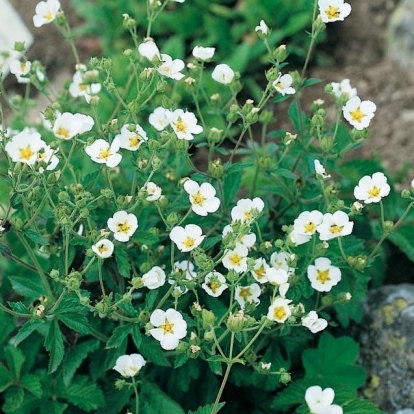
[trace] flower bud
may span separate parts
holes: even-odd
[[[279,381],[284,384],[287,384],[292,381],[290,373],[285,370],[287,369],[282,368],[281,367],[279,371],[280,373],[280,379]]]
[[[17,230],[21,230],[23,228],[24,224],[22,219],[18,217],[14,216],[10,218],[10,224]]]
[[[78,291],[81,285],[81,280],[75,277],[70,277],[65,280],[65,284],[68,290],[74,291]]]
[[[96,95],[95,95],[93,96],[92,96],[89,102],[89,104],[93,107],[98,107],[100,104],[100,97]]]
[[[322,138],[320,142],[321,147],[324,152],[328,152],[333,148],[334,144],[334,142],[331,136],[326,136]]]
[[[267,171],[271,168],[271,160],[270,156],[260,156],[258,160],[258,165],[262,170]]]
[[[103,189],[102,188],[101,193],[104,197],[108,199],[112,198],[113,193],[112,190],[108,189]]]
[[[394,223],[393,222],[388,220],[383,223],[383,229],[385,233],[389,233],[393,231],[394,225]]]
[[[80,301],[81,305],[86,306],[88,306],[90,303],[90,299],[87,297],[82,296],[80,299]]]
[[[123,56],[127,58],[130,58],[132,56],[133,52],[131,49],[125,49],[123,52]]]
[[[202,309],[201,316],[202,314],[203,328],[204,329],[208,329],[213,326],[216,319],[214,313],[206,309]]]
[[[403,191],[402,189],[401,196],[403,198],[409,198],[411,194],[411,192],[409,190],[405,189]]]
[[[332,294],[328,294],[328,295],[322,297],[321,300],[323,306],[325,307],[329,307],[333,305],[334,301]]]
[[[220,159],[217,159],[209,163],[208,170],[209,173],[215,178],[219,179],[223,177],[224,173],[224,168],[222,164]]]
[[[167,216],[166,221],[170,226],[174,226],[175,225],[179,222],[179,218],[177,214],[178,213],[172,212]]]
[[[221,141],[223,133],[223,130],[214,127],[210,129],[208,136],[208,141],[212,143],[218,143]]]
[[[227,116],[226,118],[227,122],[232,123],[236,122],[239,117],[239,114],[238,113],[234,113],[230,112]]]
[[[16,41],[14,44],[14,49],[15,51],[23,53],[25,50],[25,44],[24,42],[20,42]]]
[[[263,109],[260,114],[259,117],[259,122],[264,125],[266,125],[270,123],[274,120],[274,116],[272,111],[265,109]]]
[[[286,45],[281,45],[276,49],[274,50],[273,55],[274,59],[279,62],[281,63],[281,62],[285,61],[288,55],[288,53],[286,49]]]
[[[144,324],[148,322],[150,319],[150,313],[147,311],[141,311],[138,316],[138,318],[139,322]]]
[[[321,16],[319,14],[316,19],[314,21],[312,25],[313,31],[314,33],[318,33],[322,32],[326,29],[326,25],[322,20]]]

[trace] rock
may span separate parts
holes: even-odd
[[[369,377],[368,382],[363,392],[364,396],[376,404],[388,414],[414,414],[414,284],[400,284],[398,285],[386,285],[371,291],[364,306],[363,329],[360,334],[361,356],[361,363],[367,370]]]
[[[389,21],[386,39],[387,53],[388,57],[399,64],[403,68],[411,70],[414,63],[414,0],[403,0],[395,9]]]

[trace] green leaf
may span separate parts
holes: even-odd
[[[126,324],[128,325],[119,326],[114,330],[112,335],[109,339],[107,343],[105,348],[107,349],[114,348],[118,348],[123,342],[127,337],[132,330],[134,325],[130,324]]]
[[[1,363],[0,364],[0,392],[2,392],[7,389],[10,385],[12,385],[14,380],[13,376],[7,368]]]
[[[301,125],[305,125],[306,119],[306,117],[304,113],[299,109],[296,101],[293,101],[290,106],[288,112],[290,118],[297,132],[301,131],[302,128]]]
[[[144,357],[147,360],[152,362],[156,365],[167,367],[171,367],[171,365],[167,358],[165,357],[164,353],[160,347],[158,342],[151,338],[146,337],[142,337],[141,347],[140,348],[140,352]]]
[[[293,179],[294,180],[298,178],[297,174],[296,174],[289,170],[282,168],[275,168],[277,169],[273,169],[272,172],[273,174],[281,176],[289,179]]]
[[[0,312],[0,345],[4,343],[8,342],[10,333],[14,331],[16,327],[15,318],[11,315],[5,312]]]
[[[24,391],[21,387],[13,386],[9,388],[8,388],[4,395],[5,402],[3,406],[2,407],[4,413],[12,413],[12,412],[17,410],[22,404],[24,399]]]
[[[91,382],[89,378],[85,376],[76,376],[72,381],[65,391],[62,396],[71,403],[84,411],[89,412],[103,406],[105,402],[103,393],[102,392],[95,382]]]
[[[21,386],[31,393],[34,397],[39,398],[41,398],[42,394],[42,387],[41,382],[38,376],[30,374],[25,374],[22,378],[20,382]]]
[[[145,306],[148,311],[150,311],[153,309],[157,295],[158,295],[158,289],[154,289],[147,293],[145,297]]]
[[[306,371],[306,378],[311,378],[326,381],[333,383],[341,383],[355,389],[363,385],[366,379],[364,368],[354,365],[359,353],[359,346],[351,337],[345,337],[335,338],[326,331],[321,336],[319,341],[318,348],[305,350],[302,357],[304,367]]]
[[[290,408],[293,406],[300,405],[306,403],[304,398],[306,390],[311,386],[316,385],[320,385],[319,383],[315,383],[315,381],[310,379],[303,379],[301,380],[297,380],[290,384],[284,389],[278,393],[273,402],[271,407],[277,412],[281,411],[290,413],[295,411]]]
[[[17,335],[14,337],[13,342],[16,347],[18,345],[29,336],[38,328],[44,324],[44,322],[40,320],[30,320],[24,324],[20,329]]]
[[[216,236],[210,237],[205,240],[203,244],[203,248],[206,252],[207,251],[214,246],[219,242],[222,240],[222,236],[218,235]]]
[[[115,251],[115,255],[116,261],[120,275],[126,278],[130,277],[131,270],[131,266],[127,252],[121,248],[116,247]]]
[[[234,173],[225,175],[224,179],[223,180],[224,194],[226,195],[225,200],[225,204],[228,205],[232,204],[233,200],[233,199],[237,193],[240,187],[242,175],[243,174],[239,171]]]
[[[317,78],[307,78],[302,84],[302,88],[310,86],[322,82],[322,80]]]
[[[5,353],[5,357],[10,370],[15,379],[20,379],[20,376],[21,370],[26,358],[21,350],[14,346],[9,346],[4,349]]]
[[[143,412],[148,413],[185,414],[185,413],[181,406],[166,394],[154,383],[147,381],[142,382],[141,390],[142,400],[144,403],[144,407]]]
[[[48,373],[50,374],[56,371],[61,362],[63,358],[64,354],[63,338],[58,324],[58,322],[55,318],[50,324],[49,330],[44,343],[45,348],[49,353],[50,356],[48,368]]]
[[[354,400],[350,402],[343,406],[344,408],[344,414],[385,414],[385,412],[381,410],[372,403],[366,400],[354,399]]]
[[[35,231],[31,229],[26,229],[21,232],[25,235],[25,236],[36,243],[43,245],[48,245],[49,243],[44,239],[43,239],[41,235]]]
[[[8,304],[13,311],[24,314],[31,315],[30,311],[27,308],[22,302],[8,302]]]
[[[395,245],[414,263],[414,244],[413,225],[403,225],[393,232],[389,234],[388,239]]]
[[[7,258],[11,258],[12,256],[12,255],[11,251],[9,247],[1,243],[0,244],[0,253],[3,257]]]
[[[210,404],[202,407],[200,407],[195,411],[189,411],[188,414],[211,414],[214,404]],[[224,406],[226,402],[222,402],[218,404],[217,408],[216,413],[220,411]]]
[[[90,332],[91,328],[87,319],[83,314],[75,313],[66,313],[57,315],[58,320],[67,326],[71,329],[82,334],[86,334]]]
[[[31,298],[37,298],[40,296],[47,296],[47,292],[39,275],[27,274],[20,275],[8,276],[9,279],[15,291],[23,296]]]
[[[52,401],[48,401],[42,402],[42,404],[40,407],[40,414],[63,414],[66,409],[68,406],[68,404],[56,401],[50,400]]]
[[[182,366],[189,360],[189,356],[185,353],[181,353],[183,354],[178,354],[174,362],[174,369],[176,369]]]
[[[137,230],[134,234],[134,240],[138,241],[140,244],[151,245],[155,244],[159,242],[159,237],[150,232],[141,230]]]
[[[138,324],[134,324],[133,327],[131,334],[133,341],[137,349],[139,349],[141,345],[142,340],[142,336],[139,325]]]

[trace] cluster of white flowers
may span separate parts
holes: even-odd
[[[327,388],[323,390],[320,386],[311,386],[306,390],[305,395],[305,400],[312,414],[343,414],[343,408],[333,403],[335,396],[335,391],[331,388]]]

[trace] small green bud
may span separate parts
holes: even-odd
[[[229,282],[236,282],[239,278],[239,274],[233,270],[230,270],[227,275],[226,277]]]
[[[14,45],[14,50],[18,52],[23,53],[25,50],[25,42],[15,42]]]
[[[316,19],[314,21],[312,25],[313,31],[314,33],[318,33],[322,32],[326,29],[326,25],[322,20],[321,16],[319,14]]]
[[[388,220],[383,223],[383,229],[385,233],[389,233],[393,231],[394,225],[394,223],[393,222]]]
[[[230,332],[239,332],[243,331],[245,318],[243,313],[239,314],[240,313],[234,314],[230,313],[230,315],[227,320],[226,325]]]
[[[177,214],[178,213],[172,212],[167,216],[166,221],[170,226],[174,226],[175,225],[179,222],[179,218]]]
[[[109,312],[110,308],[110,307],[106,300],[101,300],[103,301],[98,302],[95,306],[96,311],[98,312],[100,317],[104,317]]]
[[[23,228],[24,224],[22,219],[18,217],[14,216],[10,218],[10,224],[17,230],[21,230]]]
[[[89,217],[90,213],[88,209],[89,208],[83,207],[85,208],[80,209],[79,213],[80,217],[85,218]]]
[[[52,269],[49,274],[52,279],[56,281],[59,280],[59,271],[55,269]]]
[[[68,290],[74,291],[78,291],[81,285],[81,280],[75,277],[70,277],[65,280],[65,284]]]
[[[104,70],[110,70],[112,66],[112,60],[109,58],[102,58],[100,63],[100,67]]]
[[[204,338],[206,341],[211,342],[213,341],[215,336],[214,331],[215,330],[209,330],[211,331],[206,331],[204,334]]]
[[[334,301],[332,294],[328,294],[328,295],[322,297],[321,300],[323,306],[325,307],[329,307],[333,305]]]
[[[403,198],[409,198],[411,194],[411,192],[409,190],[405,189],[403,191],[402,189],[401,196]]]
[[[311,120],[311,124],[314,126],[317,126],[322,127],[324,124],[324,118],[322,116],[318,115],[314,115]]]
[[[64,27],[66,25],[67,21],[66,17],[63,12],[58,12],[56,16],[55,21],[54,21],[56,25],[60,27]]]
[[[266,109],[262,109],[259,116],[259,122],[264,125],[270,124],[274,119],[274,115],[272,111]]]
[[[224,173],[224,168],[220,159],[217,159],[209,163],[208,170],[210,174],[214,177],[218,179],[223,177]]]
[[[331,136],[327,136],[322,138],[320,143],[321,147],[324,152],[328,152],[333,148],[334,144],[334,142]]]
[[[95,95],[91,97],[90,102],[89,102],[92,107],[98,107],[100,104],[100,97],[96,95]]]
[[[123,52],[123,56],[127,58],[130,58],[132,56],[133,52],[131,49],[125,49]]]
[[[128,110],[131,114],[135,114],[139,112],[140,108],[140,106],[139,104],[135,99],[127,104],[127,108]]]
[[[138,319],[140,323],[145,324],[149,322],[150,318],[150,313],[147,311],[141,311],[138,316]]]
[[[203,324],[203,329],[208,329],[213,326],[216,319],[214,313],[206,309],[202,309],[201,313]]]
[[[259,251],[264,254],[269,254],[271,253],[273,249],[273,245],[272,244],[270,241],[265,241],[261,243],[259,247]]]
[[[208,136],[208,141],[212,143],[218,143],[221,141],[223,133],[223,130],[214,127],[210,129]]]
[[[284,246],[284,241],[281,239],[277,239],[275,242],[275,247],[280,249],[281,248]]]
[[[281,62],[285,61],[288,55],[287,48],[286,50],[286,45],[281,45],[276,49],[274,50],[273,55],[274,59],[279,62],[281,63]]]
[[[287,369],[281,368],[279,372],[280,372],[280,379],[279,381],[284,384],[287,384],[292,381],[290,373],[285,370]]]
[[[244,359],[251,364],[255,363],[257,359],[257,355],[252,349],[248,349],[245,353],[244,355]]]
[[[164,93],[167,85],[167,82],[165,80],[161,80],[157,83],[156,87],[156,91],[159,93]]]
[[[115,388],[118,390],[120,390],[125,386],[126,382],[124,379],[117,379],[115,382]]]
[[[258,108],[253,108],[251,112],[246,115],[245,118],[246,122],[251,125],[257,122],[258,122],[259,118],[258,112]]]
[[[144,285],[141,277],[133,277],[130,282],[132,286],[136,289],[139,289],[143,287]]]
[[[58,198],[59,202],[64,202],[69,200],[70,198],[69,194],[65,191],[61,191],[60,193],[59,191]]]
[[[81,305],[86,306],[88,306],[90,303],[90,299],[87,297],[82,296],[80,299],[80,301]]]
[[[122,298],[123,302],[127,303],[131,303],[132,301],[132,294],[130,292],[126,292],[123,296]]]
[[[258,165],[262,170],[267,171],[270,169],[271,165],[271,160],[270,156],[260,156],[258,160]]]
[[[188,152],[189,146],[189,142],[187,140],[183,139],[178,139],[176,142],[176,146],[177,150],[184,152]]]
[[[236,122],[239,117],[239,114],[238,113],[234,113],[230,112],[227,116],[226,120],[228,121],[226,122],[232,123]]]
[[[132,18],[125,14],[124,16],[123,27],[129,30],[134,29],[137,25],[136,20]]]
[[[112,198],[113,193],[112,190],[108,189],[103,189],[102,188],[101,193],[104,197],[108,199]]]
[[[342,209],[345,205],[345,202],[342,200],[338,200],[337,203],[337,207],[338,209]]]

